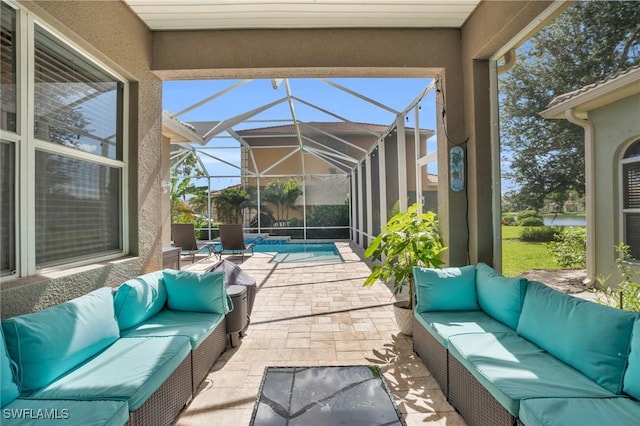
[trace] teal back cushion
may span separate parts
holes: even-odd
[[[120,330],[124,330],[135,326],[151,317],[163,309],[167,300],[167,294],[163,279],[162,271],[157,271],[128,280],[119,287],[114,297],[115,311]]]
[[[0,376],[1,385],[0,394],[0,406],[3,407],[18,397],[20,392],[14,378],[12,363],[8,356],[5,343],[4,335],[0,330]]]
[[[623,391],[632,396],[636,399],[640,400],[640,316],[635,322],[631,342],[631,348],[628,361],[628,366],[624,378],[624,384]]]
[[[415,267],[413,271],[416,291],[416,312],[420,313],[432,311],[465,310],[478,310],[476,291],[476,279],[475,266],[470,266],[445,268],[439,269]]]
[[[506,278],[492,268],[483,263],[479,263],[476,267],[476,286],[478,302],[480,308],[492,317],[515,330],[517,326],[525,296],[527,285],[527,280],[523,278]]]
[[[28,392],[41,388],[105,348],[119,338],[119,330],[114,311],[113,289],[104,287],[72,300],[37,312],[6,319],[2,324],[9,355],[17,363],[17,380],[23,391]]]
[[[167,305],[169,309],[180,311],[203,312],[211,312],[226,315],[230,309],[228,303],[224,279],[224,272],[199,272],[168,270],[163,270],[163,275],[168,296]]]
[[[518,334],[536,344],[567,364],[575,368],[611,392],[620,393],[622,389],[622,381],[630,347],[631,335],[636,314],[577,298],[557,291],[538,282],[530,281],[528,286],[517,330]]]

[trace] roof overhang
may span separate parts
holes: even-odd
[[[152,31],[177,30],[263,29],[268,28],[404,28],[460,28],[474,10],[481,0],[321,0],[255,0],[248,2],[221,0],[123,0]]]
[[[194,143],[205,146],[206,142],[201,136],[196,133],[195,129],[191,128],[187,123],[183,122],[176,118],[168,111],[163,111],[162,118],[162,135],[168,137],[172,143]]]
[[[555,99],[567,98],[558,102],[552,101],[551,106],[539,114],[544,118],[549,119],[565,119],[565,111],[572,109],[578,117],[585,118],[588,112],[630,96],[640,93],[640,68],[635,68],[616,77],[587,87],[576,91],[574,95],[568,94]]]

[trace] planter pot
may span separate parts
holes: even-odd
[[[409,307],[409,301],[403,301],[401,302],[395,302],[393,307],[396,323],[398,325],[400,333],[408,336],[412,336],[413,312]]]

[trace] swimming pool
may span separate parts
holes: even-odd
[[[270,261],[276,263],[293,263],[314,262],[337,263],[343,263],[343,259],[334,243],[288,243],[281,241],[278,243],[258,243],[254,245],[254,251],[264,253],[276,253]]]

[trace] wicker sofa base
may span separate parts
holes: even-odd
[[[192,393],[195,394],[199,385],[208,374],[218,357],[223,353],[226,348],[227,341],[226,324],[224,319],[207,338],[200,345],[200,346],[191,352],[192,364]]]
[[[474,376],[454,357],[449,352],[448,356],[449,374],[449,402],[460,414],[469,426],[484,426],[488,425],[497,426],[512,426],[516,425],[516,418],[508,412]]]
[[[413,321],[413,347],[414,351],[420,358],[432,375],[440,387],[446,398],[448,398],[448,364],[447,349],[430,334],[414,316]]]
[[[140,406],[137,410],[130,412],[130,417],[127,425],[134,426],[149,426],[170,425],[184,407],[190,400],[192,396],[192,360],[191,356],[187,356],[184,360],[162,385],[154,392],[148,400]]]

